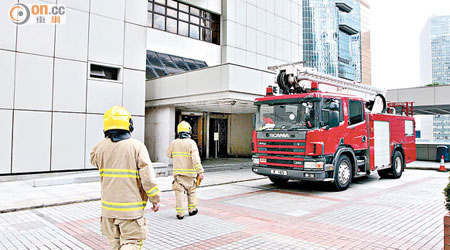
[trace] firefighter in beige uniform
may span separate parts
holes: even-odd
[[[203,173],[204,171],[201,162],[197,145],[195,141],[190,138],[191,130],[189,123],[182,121],[177,127],[178,138],[172,142],[167,150],[167,156],[173,159],[173,171],[174,181],[172,187],[175,192],[177,217],[180,220],[184,218],[185,210],[186,206],[185,201],[185,193],[187,194],[188,202],[188,211],[190,216],[196,215],[198,213],[197,204],[197,197],[196,192],[197,184],[196,180],[197,176],[201,179],[204,178]]]
[[[155,178],[155,174],[145,145],[140,141],[130,138],[133,127],[131,116],[125,108],[118,106],[114,106],[104,114],[104,132],[106,138],[95,146],[91,153],[91,164],[99,168],[101,181],[101,204],[102,208],[101,227],[102,236],[106,236],[112,249],[141,249],[142,245],[142,241],[146,239],[147,231],[147,224],[144,215],[144,210],[148,199],[153,205],[152,210],[156,213],[159,209],[160,198],[159,191]]]

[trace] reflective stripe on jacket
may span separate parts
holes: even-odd
[[[91,163],[99,169],[101,181],[101,197],[102,217],[122,219],[134,219],[142,217],[148,200],[153,203],[160,201],[159,190],[156,181],[154,170],[149,157],[148,152],[144,144],[137,140],[133,139],[128,139],[117,142],[112,142],[108,137],[94,147],[91,153]]]
[[[166,152],[167,156],[168,157],[173,159],[173,175],[182,175],[186,176],[195,177],[196,175],[204,172],[201,162],[197,145],[195,141],[189,138],[183,139],[177,139],[172,142]]]

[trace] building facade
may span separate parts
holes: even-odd
[[[175,136],[175,125],[182,120],[189,121],[193,127],[193,139],[198,143],[201,156],[205,158],[235,156],[247,156],[251,155],[252,115],[255,111],[253,104],[255,98],[264,95],[266,86],[274,84],[274,73],[267,71],[267,66],[302,61],[301,2],[292,0],[221,0],[186,1],[157,0],[149,2],[149,16],[153,16],[153,25],[148,27],[147,37],[148,65],[147,70],[163,69],[160,77],[148,76],[146,97],[146,141],[152,161],[169,162],[165,154],[166,149]],[[155,15],[164,16],[166,26],[155,24]],[[169,22],[175,26],[168,28]],[[162,15],[164,10],[167,15]]]
[[[371,37],[371,14],[369,2],[368,0],[360,0],[360,6],[361,28],[361,79],[363,84],[372,85],[371,70],[371,45],[370,41]]]
[[[315,68],[320,72],[358,82],[362,82],[361,53],[361,25],[360,2],[352,0],[303,0],[302,10],[303,12],[303,57],[306,66]]]
[[[450,84],[450,16],[437,16],[429,19],[426,23],[421,33],[421,53],[421,85],[436,84]]]
[[[113,105],[123,105],[132,113],[136,129],[132,136],[144,140],[146,44],[147,22],[147,0],[95,0],[91,1],[59,0],[58,4],[66,5],[66,24],[14,24],[7,15],[18,0],[1,0],[0,5],[0,29],[3,33],[0,37],[0,60],[2,80],[0,87],[0,128],[2,132],[0,136],[0,174],[10,174],[89,169],[94,167],[89,164],[89,154],[93,146],[103,138],[103,113]],[[39,5],[57,2],[49,1],[28,0],[19,2]]]

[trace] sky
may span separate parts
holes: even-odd
[[[420,34],[426,23],[429,17],[436,15],[450,15],[450,0],[369,0],[371,15],[371,44],[372,66],[372,85],[378,87],[388,89],[392,89],[414,87],[420,86]]]

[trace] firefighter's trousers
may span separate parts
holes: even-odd
[[[148,230],[147,227],[147,222],[145,217],[138,218],[133,220],[117,219],[102,217],[101,220],[101,231],[103,236],[107,237],[109,243],[112,250],[136,250],[142,248],[143,242],[146,238]]]
[[[195,177],[184,176],[180,175],[174,176],[174,181],[172,187],[175,193],[176,201],[175,207],[176,206],[177,215],[184,216],[186,208],[186,204],[185,199],[187,193],[188,205],[188,211],[191,212],[195,210],[197,206],[196,181]]]

